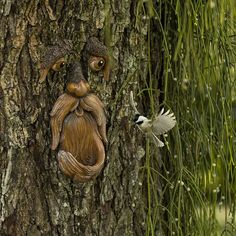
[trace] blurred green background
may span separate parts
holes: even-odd
[[[236,173],[235,169],[236,159],[235,149],[236,141],[235,133],[236,123],[236,19],[236,0],[214,0],[156,1],[138,1],[138,9],[136,17],[136,25],[145,17],[149,22],[148,36],[149,56],[149,72],[138,71],[141,77],[146,78],[146,89],[140,91],[139,95],[145,97],[148,92],[151,110],[148,115],[154,115],[161,105],[175,112],[178,124],[166,138],[167,146],[159,151],[154,149],[152,144],[148,140],[146,146],[146,163],[142,170],[147,182],[148,197],[147,202],[148,210],[147,235],[155,235],[157,228],[161,228],[164,235],[236,235],[235,213],[236,207]],[[154,54],[153,47],[158,44],[160,54]],[[161,194],[157,190],[160,182],[162,186]],[[157,63],[153,65],[153,60],[156,56]],[[155,98],[159,98],[160,103],[158,106]]]

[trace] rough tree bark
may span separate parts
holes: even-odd
[[[139,75],[139,71],[147,71],[147,20],[136,15],[138,4],[131,0],[122,0],[90,1],[86,0],[76,1],[71,0],[45,1],[33,0],[23,1],[3,0],[0,4],[0,74],[0,163],[1,169],[0,176],[1,180],[0,197],[0,235],[108,235],[144,235],[146,226],[145,193],[142,189],[142,178],[139,171],[145,152],[143,148],[142,137],[132,124],[130,117],[132,112],[129,100],[129,90],[137,91],[145,87],[143,79]],[[89,74],[89,82],[106,106],[108,113],[108,135],[109,141],[105,166],[100,176],[93,182],[82,184],[74,183],[60,172],[56,158],[57,153],[50,150],[51,134],[49,120],[49,114],[56,99],[62,94],[65,83],[64,77],[66,68],[56,73],[50,72],[45,82],[39,84],[39,59],[45,47],[61,39],[67,39],[71,40],[78,59],[87,39],[93,35],[110,46],[110,50],[113,57],[113,67],[110,81],[101,83],[96,75]]]

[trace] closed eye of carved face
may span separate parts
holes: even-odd
[[[105,59],[101,57],[99,57],[91,56],[88,61],[89,66],[91,70],[95,71],[99,71],[103,69],[106,63]]]
[[[52,69],[55,71],[59,71],[63,66],[64,68],[65,63],[65,59],[63,58],[61,58],[55,62],[52,67]]]

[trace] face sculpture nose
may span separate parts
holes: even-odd
[[[90,89],[90,87],[86,80],[82,79],[78,82],[69,82],[67,85],[67,91],[72,95],[79,98],[80,97],[82,97],[89,93]]]

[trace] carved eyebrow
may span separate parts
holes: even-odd
[[[108,55],[108,51],[106,46],[95,37],[92,37],[88,39],[85,49],[86,50],[88,54],[98,56],[103,57]]]
[[[51,67],[56,61],[65,56],[72,50],[72,46],[70,42],[65,40],[60,42],[56,45],[50,46],[45,48],[45,52],[43,56],[42,55],[41,64],[41,69],[45,69]]]
[[[89,66],[93,71],[93,68],[91,68],[91,62],[89,65],[89,61],[91,57],[100,57],[104,59],[105,61],[105,62],[104,66],[99,69],[94,71],[98,71],[102,70],[103,74],[104,80],[108,81],[110,76],[111,65],[111,61],[108,49],[106,46],[95,37],[92,37],[88,39],[83,50],[82,55],[82,59],[86,65],[85,72],[86,70],[86,74]]]

